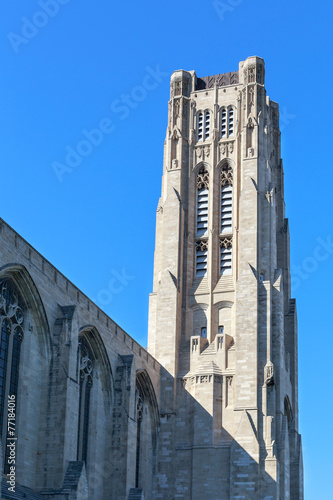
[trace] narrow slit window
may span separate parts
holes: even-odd
[[[201,330],[201,335],[203,338],[207,338],[207,329],[206,327],[202,327]]]

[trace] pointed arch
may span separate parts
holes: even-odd
[[[208,162],[204,161],[201,161],[195,165],[193,169],[194,177],[196,180],[196,177],[200,169],[203,167],[210,173],[211,171],[211,166]]]
[[[159,422],[159,413],[157,401],[154,388],[146,369],[138,369],[136,375],[135,407],[136,433],[136,456],[135,479],[135,488],[143,488],[144,491],[150,491],[152,487],[153,478],[156,472],[157,433]]]
[[[87,324],[83,326],[79,329],[79,338],[84,337],[88,344],[90,349],[98,363],[100,370],[100,374],[104,391],[105,391],[108,396],[109,401],[110,405],[112,404],[114,393],[113,395],[114,382],[112,370],[110,362],[104,343],[98,330],[94,325]]]
[[[77,461],[85,461],[88,480],[88,484],[95,472],[96,462],[104,459],[110,446],[110,442],[112,431],[112,407],[114,399],[114,388],[112,371],[108,355],[102,338],[95,325],[87,324],[80,328],[78,333],[76,378],[77,382],[76,403],[78,409],[76,426],[77,446]]]
[[[153,410],[154,420],[157,429],[159,422],[159,412],[157,400],[154,388],[148,373],[145,369],[138,369],[136,375],[136,379],[137,385],[139,385],[144,395],[149,400]]]

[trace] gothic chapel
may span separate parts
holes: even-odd
[[[296,304],[290,293],[289,232],[285,211],[278,105],[266,95],[264,61],[256,56],[239,63],[239,71],[198,78],[194,71],[177,71],[172,74],[161,193],[157,210],[153,292],[150,296],[148,350],[143,348],[0,218],[0,407],[2,499],[59,500],[237,500],[303,500],[302,438],[298,432],[298,365]]]

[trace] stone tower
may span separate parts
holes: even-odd
[[[177,71],[172,75],[163,169],[162,190],[157,212],[153,294],[150,299],[148,350],[167,370],[161,381],[161,418],[159,456],[159,470],[156,476],[155,498],[173,498],[225,500],[234,498],[259,499],[303,499],[303,483],[301,437],[298,432],[298,369],[296,304],[290,293],[288,221],[285,217],[283,169],[280,151],[279,108],[266,94],[264,61],[258,57],[250,57],[239,64],[239,71],[198,78],[194,71]]]

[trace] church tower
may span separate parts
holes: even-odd
[[[156,475],[156,498],[181,498],[194,500],[261,499],[303,499],[303,489],[301,437],[298,433],[298,369],[296,304],[290,293],[289,246],[288,221],[285,216],[283,169],[280,151],[279,108],[266,94],[264,61],[258,57],[250,57],[239,64],[239,71],[198,78],[194,71],[177,71],[172,74],[165,146],[161,197],[157,207],[156,239],[153,292],[150,297],[148,350],[167,370],[161,381],[159,471]]]

